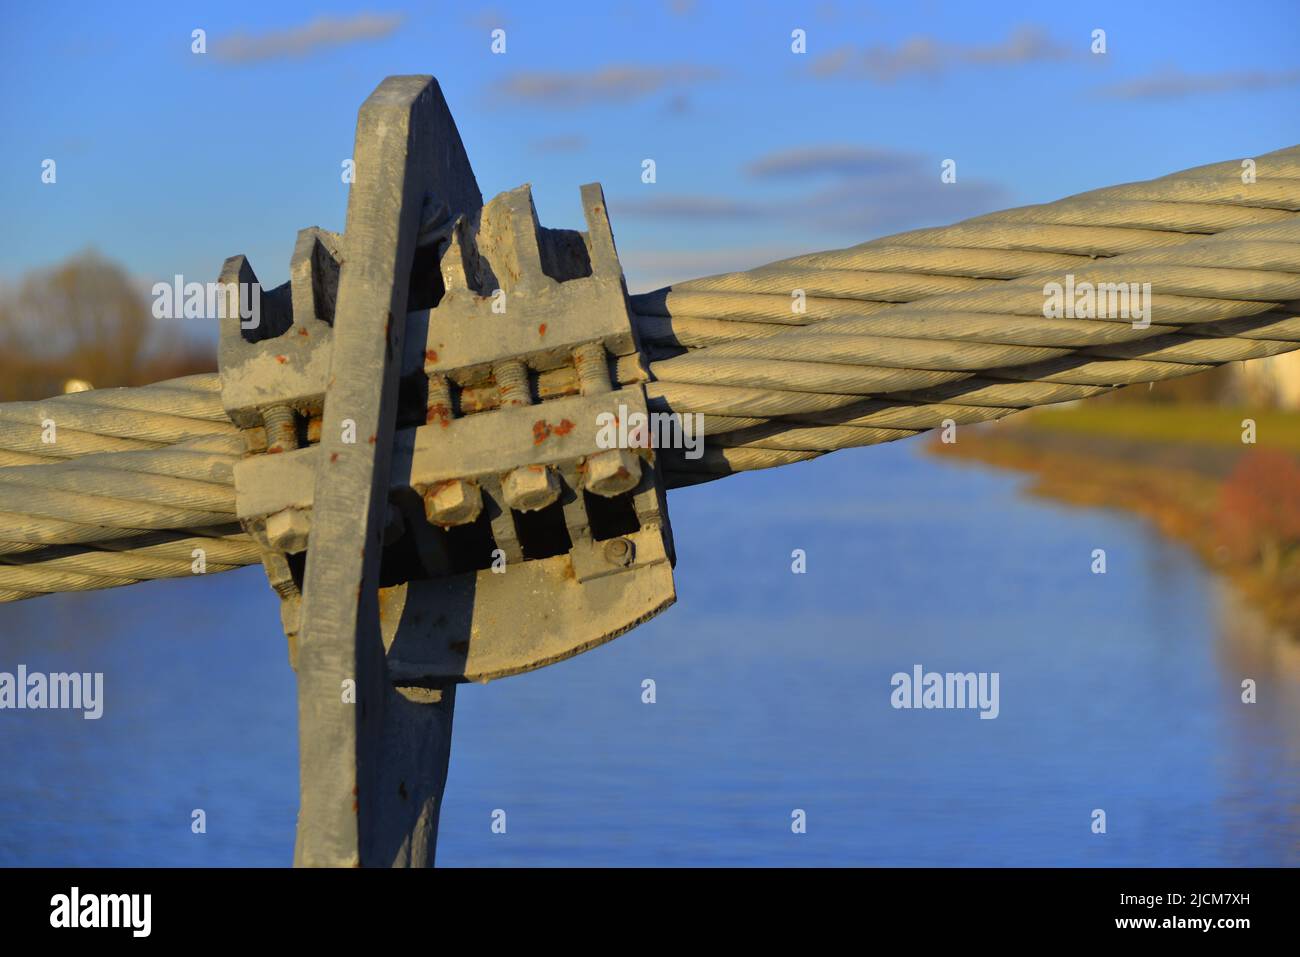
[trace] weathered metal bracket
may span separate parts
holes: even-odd
[[[314,226],[300,231],[290,265],[290,282],[269,292],[262,291],[250,264],[243,255],[229,258],[219,276],[228,298],[219,347],[223,405],[233,422],[245,431],[251,452],[281,453],[307,442],[318,442],[331,350],[334,315],[342,253],[342,237]],[[260,546],[263,567],[281,600],[282,622],[294,661],[300,611],[300,582],[295,580],[288,557],[306,550],[310,502],[303,502],[303,488],[298,486],[283,507],[256,517],[240,516],[243,526]],[[233,306],[237,301],[254,299],[240,292],[239,287],[253,287],[258,304],[257,323],[248,323]],[[242,483],[246,489],[257,484],[251,476]]]
[[[358,115],[355,182],[342,237],[314,227],[300,232],[286,285],[260,294],[261,323],[243,330],[237,313],[224,322],[220,352],[224,406],[249,438],[249,454],[234,470],[239,519],[261,547],[269,580],[282,599],[282,619],[299,680],[302,798],[296,861],[305,864],[431,863],[449,743],[454,683],[495,679],[559,661],[620,635],[673,603],[673,551],[661,473],[651,449],[610,446],[611,425],[646,410],[643,368],[600,187],[581,189],[587,231],[543,229],[537,221],[528,186],[503,193],[484,207],[452,118],[431,77],[392,77],[376,90]],[[247,260],[234,256],[223,267],[223,283],[256,282]]]

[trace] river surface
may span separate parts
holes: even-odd
[[[602,648],[541,672],[460,690],[438,861],[440,865],[1300,865],[1300,647],[1271,633],[1189,554],[1123,513],[1060,506],[1024,496],[1022,476],[925,456],[916,442],[903,442],[673,493],[670,502],[678,550],[678,604],[658,619]],[[236,573],[0,606],[0,670],[104,672],[104,714],[94,722],[68,711],[0,711],[0,865],[287,865],[291,861],[297,794],[295,689],[272,595],[258,567]],[[972,709],[895,709],[890,678],[917,665],[926,671],[998,673],[998,717],[986,721]],[[806,552],[806,574],[791,573],[793,550]],[[1106,574],[1090,571],[1096,548],[1106,550]],[[1241,702],[1244,679],[1255,681],[1257,702]],[[205,811],[206,833],[191,832],[193,810]],[[655,681],[655,704],[642,703],[644,679]],[[1105,811],[1105,834],[1093,833],[1095,810]],[[497,810],[505,811],[505,834],[491,830]]]

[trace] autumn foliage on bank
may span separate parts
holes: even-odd
[[[1292,574],[1300,557],[1300,462],[1285,452],[1273,449],[1253,449],[1243,455],[1232,473],[1220,489],[1217,517],[1217,527],[1222,545],[1231,560],[1257,564],[1262,573],[1271,577]]]
[[[130,276],[119,265],[93,252],[85,252],[53,267],[32,272],[0,289],[0,401],[40,399],[63,393],[72,380],[95,387],[132,386],[215,369],[215,330],[182,329],[180,320],[160,320],[153,317],[146,284]]]

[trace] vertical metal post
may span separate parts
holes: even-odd
[[[455,125],[432,76],[386,78],[359,112],[354,159],[356,174],[348,204],[344,263],[340,275],[305,573],[297,658],[301,800],[294,863],[305,866],[425,866],[433,863],[439,809],[448,763],[454,694],[449,688],[437,702],[419,703],[402,695],[388,677],[380,626],[379,573],[410,273],[425,203],[444,202],[453,214],[476,210],[482,202]]]

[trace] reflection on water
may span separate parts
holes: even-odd
[[[569,663],[461,693],[438,859],[445,864],[856,864],[1275,865],[1300,863],[1300,648],[1270,633],[1186,553],[1118,513],[1062,508],[1022,497],[1017,476],[926,459],[914,443],[896,444],[676,493],[671,502],[679,554],[679,604],[652,624]],[[0,669],[105,671],[105,716],[90,722],[73,713],[0,711],[0,864],[285,864],[290,861],[296,798],[295,704],[274,598],[257,568],[230,575],[0,606]],[[972,711],[899,711],[889,707],[890,676],[919,664],[932,671],[999,671],[1001,716],[985,722]],[[1093,548],[1107,549],[1107,575],[1089,573]],[[807,551],[808,574],[790,574],[791,550]],[[791,811],[807,811],[807,834],[791,834]],[[191,834],[191,811],[206,810],[207,834]],[[1107,811],[1107,834],[1089,831],[1094,808]],[[1258,704],[1240,702],[1244,678],[1257,682]],[[507,811],[507,833],[489,831],[496,808]],[[656,681],[657,704],[640,701],[645,678]]]

